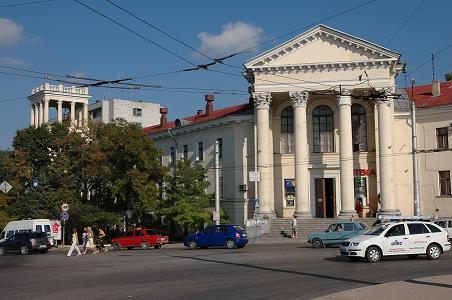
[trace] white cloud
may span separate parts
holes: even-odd
[[[221,56],[230,54],[244,50],[251,47],[257,46],[263,40],[263,30],[260,28],[251,24],[240,21],[236,22],[232,22],[227,24],[222,27],[222,32],[217,35],[205,32],[198,33],[198,37],[201,42],[200,51],[201,51],[211,56]]]
[[[20,59],[13,57],[2,57],[4,58],[0,58],[0,65],[4,65],[12,67],[21,67],[29,65],[24,61]]]
[[[5,47],[12,46],[20,42],[23,37],[23,26],[9,19],[4,18],[0,18],[0,48]]]

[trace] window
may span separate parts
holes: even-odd
[[[315,108],[313,112],[313,152],[317,153],[330,152],[334,152],[334,131],[333,112],[328,106],[322,105]]]
[[[396,225],[388,230],[385,236],[387,237],[396,236],[401,236],[405,235],[405,229],[404,224],[398,224],[400,225]]]
[[[294,111],[292,107],[288,105],[281,113],[281,153],[293,153],[295,145],[294,134]]]
[[[352,223],[346,223],[342,224],[344,225],[344,231],[354,231],[354,224]]]
[[[422,224],[418,223],[413,223],[415,224],[408,224],[408,228],[409,228],[410,235],[421,234],[425,233],[429,233],[428,229]]]
[[[143,236],[143,232],[141,231],[136,231],[135,234],[135,236]]]
[[[440,196],[450,196],[451,194],[451,186],[450,175],[450,171],[439,171],[439,186]]]
[[[154,230],[147,230],[146,233],[148,235],[158,235],[158,233]]]
[[[452,221],[448,221],[448,227],[451,228],[452,228]]]
[[[188,145],[183,145],[183,159],[188,159]]]
[[[44,225],[44,232],[48,233],[52,230],[50,230],[50,225]]]
[[[142,116],[142,109],[140,108],[133,108],[133,116],[140,117]]]
[[[229,231],[228,227],[226,226],[220,226],[219,228],[219,232],[226,233],[230,232]]]
[[[133,237],[134,236],[134,232],[132,231],[127,232],[127,235],[125,236],[129,237]]]
[[[437,227],[433,225],[429,224],[427,224],[425,225],[429,228],[432,233],[441,232],[441,230]]]
[[[14,231],[8,231],[6,235],[7,240],[8,239],[14,235]]]
[[[198,142],[198,160],[203,161],[204,159],[204,153],[203,142]]]
[[[362,105],[357,104],[353,104],[351,109],[352,123],[352,130],[353,150],[354,152],[361,151],[367,151],[367,133],[366,118],[366,114],[365,110]]]
[[[216,231],[216,227],[212,226],[207,227],[205,228],[204,233],[209,234],[211,234],[215,232]]]
[[[170,164],[174,165],[176,162],[176,152],[174,147],[171,147],[170,150]]]
[[[437,143],[437,149],[448,149],[448,128],[446,127],[441,127],[443,128],[438,128],[436,129]]]
[[[42,225],[36,225],[36,227],[35,231],[41,233],[39,232],[43,232],[42,229]]]
[[[219,158],[222,158],[223,156],[223,143],[222,138],[218,138],[217,141],[218,141],[219,153]]]

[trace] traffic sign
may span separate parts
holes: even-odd
[[[0,190],[4,192],[5,194],[9,192],[10,191],[12,187],[7,181],[3,181],[0,185]]]
[[[63,212],[67,212],[69,209],[69,205],[67,203],[63,203],[65,204],[62,204],[61,209]]]
[[[59,220],[50,220],[51,228],[51,234],[54,240],[61,240],[61,236],[62,230],[61,221]]]
[[[39,183],[39,180],[35,179],[31,181],[33,182],[32,183],[33,187],[38,187]]]
[[[61,216],[61,220],[63,221],[67,221],[69,218],[69,213],[64,211],[65,212],[62,212],[60,216]]]

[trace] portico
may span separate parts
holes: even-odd
[[[395,77],[401,72],[403,65],[399,63],[400,54],[325,26],[320,25],[299,36],[254,58],[245,64],[247,75],[254,87],[252,95],[255,105],[256,148],[257,166],[261,176],[257,193],[260,204],[260,215],[288,217],[294,214],[302,218],[321,217],[349,217],[356,214],[358,205],[381,209],[382,214],[393,214],[399,211],[394,197],[392,132],[394,110],[392,93],[395,86]],[[354,174],[356,169],[374,169],[377,176],[357,179]],[[381,203],[380,208],[377,193]],[[365,180],[365,192],[363,186]]]
[[[70,121],[71,127],[83,127],[88,121],[88,102],[91,97],[88,93],[88,88],[67,87],[62,85],[51,85],[48,82],[32,90],[32,94],[28,97],[31,106],[30,121],[30,126],[38,127],[49,123],[49,108],[56,108],[56,122],[63,123],[63,110],[66,109],[70,111]]]

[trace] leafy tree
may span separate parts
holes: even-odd
[[[177,165],[174,171],[174,176],[168,178],[165,191],[165,199],[162,204],[164,208],[160,211],[173,220],[175,224],[181,226],[184,230],[185,234],[190,231],[194,231],[203,227],[203,225],[212,221],[212,195],[205,193],[209,183],[207,180],[206,169],[197,163],[192,167],[189,161],[185,160],[177,161]]]
[[[452,81],[452,72],[448,72],[450,73],[446,73],[445,76],[446,81]]]

